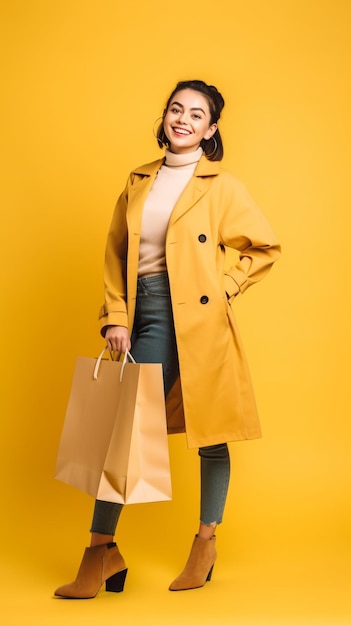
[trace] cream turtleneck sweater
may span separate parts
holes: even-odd
[[[168,223],[173,209],[181,194],[191,178],[198,162],[203,153],[202,148],[200,147],[194,152],[183,154],[176,154],[166,150],[166,159],[157,174],[156,178],[145,202],[143,213],[139,257],[139,276],[161,273],[166,271],[165,242]]]

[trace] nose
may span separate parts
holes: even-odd
[[[178,118],[179,123],[184,124],[188,123],[187,122],[186,114],[185,111],[180,111]]]

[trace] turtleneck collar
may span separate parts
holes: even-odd
[[[200,146],[196,151],[182,154],[178,154],[174,153],[167,149],[165,153],[166,160],[165,161],[165,165],[171,167],[179,167],[197,163],[200,159],[203,153],[203,150]]]

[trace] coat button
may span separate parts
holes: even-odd
[[[201,296],[200,300],[201,304],[205,304],[208,303],[209,299],[206,295],[202,295],[204,296]]]
[[[202,234],[200,234],[198,238],[198,240],[202,243],[206,242],[207,238],[206,235]]]

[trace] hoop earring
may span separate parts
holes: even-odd
[[[152,130],[153,134],[157,141],[158,140],[159,140],[155,131],[155,127],[158,122],[162,119],[163,119],[163,116],[159,116],[155,121],[153,125],[153,129]]]
[[[155,120],[153,127],[153,134],[156,139],[158,144],[160,148],[166,147],[167,149],[169,146],[169,141],[165,133],[163,127],[160,137],[158,137],[155,131],[155,127],[158,121],[164,119],[162,115]]]
[[[207,153],[205,152],[207,158],[211,157],[212,156],[216,153],[218,146],[218,144],[214,136],[214,135],[207,140],[204,141],[210,141],[212,139],[214,143],[214,148],[211,153]]]

